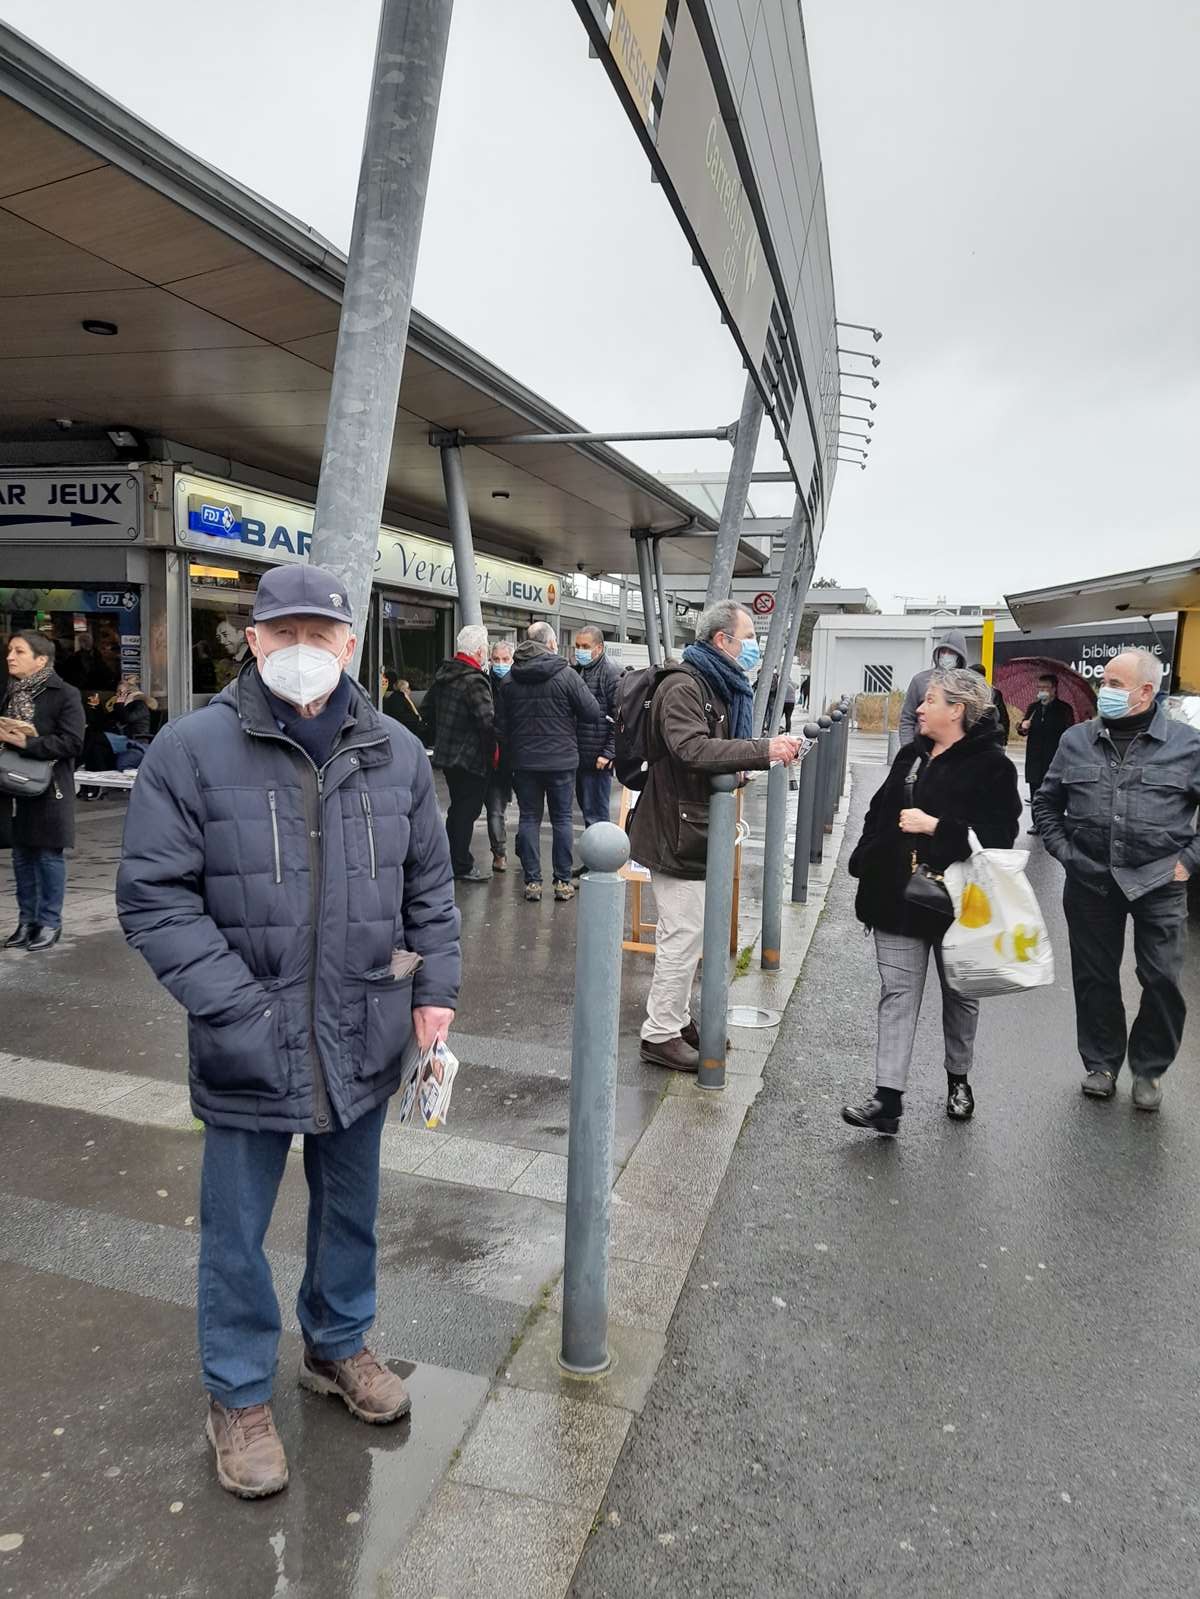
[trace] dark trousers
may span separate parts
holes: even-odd
[[[1086,1070],[1119,1073],[1127,1054],[1132,1074],[1159,1077],[1168,1069],[1180,1049],[1187,1006],[1179,985],[1187,939],[1187,885],[1171,883],[1130,901],[1110,878],[1106,893],[1096,892],[1067,876],[1064,892],[1064,908],[1068,926],[1077,1021],[1078,1048]],[[1143,990],[1139,1012],[1128,1034],[1120,981],[1127,918],[1132,919],[1137,976]]]
[[[504,857],[507,852],[506,809],[512,798],[511,778],[495,774],[488,780],[486,794],[486,808],[489,843],[494,857]]]
[[[576,777],[576,797],[582,816],[585,828],[597,822],[609,821],[612,780],[611,768],[603,770],[587,769],[581,766]]]
[[[471,845],[473,827],[483,808],[488,780],[487,776],[456,767],[448,767],[444,773],[449,791],[450,801],[446,819],[446,826],[453,871],[457,877],[471,872],[474,867]]]
[[[20,923],[56,929],[61,928],[67,876],[67,866],[63,850],[32,848],[14,845],[11,852]]]
[[[514,772],[514,784],[520,812],[517,836],[517,849],[526,883],[540,883],[542,879],[540,851],[540,831],[544,808],[548,808],[552,827],[552,866],[554,881],[569,881],[571,877],[573,840],[572,811],[575,771],[526,771]]]
[[[291,1134],[210,1127],[205,1130],[201,1180],[198,1327],[204,1382],[207,1391],[229,1408],[270,1401],[282,1322],[264,1242],[291,1147]],[[376,1309],[376,1217],[378,1204],[380,1143],[387,1110],[386,1102],[346,1128],[304,1137],[303,1165],[309,1191],[306,1266],[297,1301],[297,1315],[307,1344],[321,1360],[345,1359],[362,1348]]]

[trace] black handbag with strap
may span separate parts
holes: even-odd
[[[8,746],[0,746],[0,794],[20,798],[29,798],[41,796],[49,788],[53,773],[53,762],[29,757]]]
[[[902,892],[906,903],[916,909],[953,921],[955,914],[953,902],[941,875],[933,872],[927,864],[920,862],[914,848],[911,858],[911,874]],[[916,785],[922,762],[919,756],[911,768],[905,783],[907,808],[916,808]]]

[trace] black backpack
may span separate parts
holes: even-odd
[[[649,758],[647,741],[650,709],[655,693],[666,677],[680,671],[688,672],[700,685],[705,698],[705,711],[711,731],[716,712],[708,699],[709,691],[701,676],[685,666],[651,666],[625,671],[617,687],[615,714],[615,749],[614,768],[619,782],[629,790],[642,791],[648,778]]]

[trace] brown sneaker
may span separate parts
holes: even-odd
[[[401,1379],[365,1347],[354,1355],[337,1361],[321,1361],[306,1347],[302,1360],[299,1378],[301,1386],[315,1393],[340,1397],[354,1416],[362,1421],[374,1424],[392,1423],[411,1411],[411,1399]]]
[[[288,1485],[288,1468],[283,1446],[275,1427],[270,1406],[265,1403],[239,1408],[228,1408],[211,1398],[205,1433],[215,1453],[218,1479],[224,1489],[247,1500],[277,1494]]]
[[[695,1021],[690,1021],[682,1030],[680,1036],[686,1044],[698,1051],[699,1047],[699,1039],[698,1026]],[[731,1039],[727,1037],[725,1043],[726,1051],[732,1049]]]
[[[687,1044],[681,1036],[660,1042],[642,1041],[640,1049],[641,1060],[673,1070],[694,1073],[698,1072],[700,1060],[698,1050]]]
[[[566,880],[555,880],[553,885],[554,899],[558,902],[569,902],[576,897],[577,890],[571,882]]]

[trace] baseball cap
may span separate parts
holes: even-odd
[[[252,621],[256,623],[288,616],[309,615],[346,623],[353,626],[353,615],[345,585],[329,570],[317,566],[296,564],[273,568],[260,581],[253,606]]]

